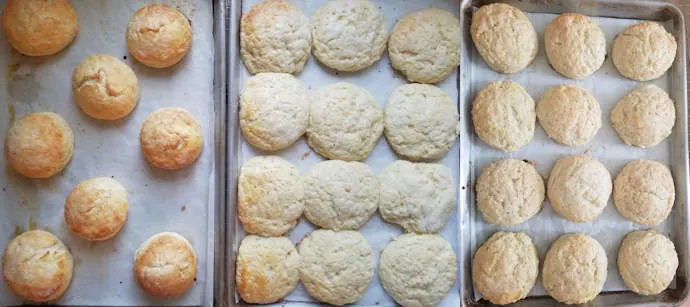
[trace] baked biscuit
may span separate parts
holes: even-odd
[[[304,175],[305,203],[304,216],[313,224],[322,228],[336,230],[356,230],[366,224],[378,207],[379,197],[379,183],[375,173],[369,166],[360,162],[348,162],[337,160],[318,162]]]
[[[41,230],[34,230],[22,233],[10,241],[3,254],[2,261],[3,276],[9,288],[14,292],[28,300],[36,302],[47,302],[57,299],[65,293],[71,281],[73,272],[74,262],[69,250],[59,239],[49,232]]]
[[[18,173],[29,178],[48,178],[62,171],[72,158],[74,147],[74,137],[71,129],[68,124],[60,115],[50,112],[39,112],[25,115],[16,120],[9,129],[5,142],[5,150],[8,164]]]
[[[443,165],[427,163],[414,163],[402,160],[397,160],[386,167],[380,175],[380,193],[379,210],[382,217],[385,221],[401,226],[406,232],[429,233],[438,232],[443,227],[455,208],[456,194],[456,188],[449,169]]]
[[[536,120],[535,105],[534,101],[522,86],[512,81],[495,81],[487,84],[478,93],[472,105],[472,118],[475,130],[480,139],[489,145],[507,152],[513,152],[528,144],[533,138]]]
[[[130,114],[137,104],[139,96],[138,80],[131,68],[121,61],[112,56],[104,54],[96,54],[86,58],[74,70],[72,76],[72,91],[78,105],[84,113],[94,118],[106,120],[114,120],[122,118]]]
[[[183,109],[179,108],[166,107],[157,110],[151,113],[143,122],[140,131],[140,144],[145,157],[149,163],[156,167],[171,170],[179,169],[187,166],[194,162],[201,153],[203,140],[201,133],[201,129],[197,121],[190,113]]]
[[[495,233],[477,249],[472,260],[472,278],[478,292],[482,294],[483,298],[494,304],[503,305],[513,303],[526,297],[535,284],[539,273],[539,256],[535,245],[527,234],[520,232],[500,232]]]
[[[388,99],[384,113],[384,132],[389,144],[396,153],[412,161],[423,161],[434,160],[443,158],[456,142],[460,128],[457,104],[442,90],[436,86],[424,84],[406,84],[395,89]]]
[[[127,192],[122,185],[115,180],[107,177],[97,177],[82,182],[75,187],[68,196],[65,203],[64,212],[65,220],[70,229],[75,233],[86,240],[97,241],[107,240],[115,236],[121,229],[124,225],[127,217],[129,206],[127,196]]]
[[[547,195],[551,205],[555,212],[562,217],[573,222],[582,223],[593,220],[600,215],[607,204],[612,191],[612,182],[610,173],[602,163],[586,155],[572,155],[557,160],[552,169],[547,186]]]
[[[343,305],[353,303],[360,299],[366,290],[374,274],[374,257],[371,247],[365,238],[358,232],[352,231],[315,230],[303,239],[299,245],[299,251],[301,259],[300,272],[300,278],[305,288],[310,295],[320,301],[334,305]]]
[[[679,262],[677,254],[673,242],[663,235],[652,229],[646,231],[642,230],[635,231],[628,233],[621,243],[618,255],[617,262],[619,271],[625,283],[630,289],[636,293],[644,295],[656,295],[667,289],[675,277]]]
[[[304,209],[304,188],[298,169],[282,158],[277,156],[258,156],[247,161],[241,168],[238,182],[238,217],[246,232],[264,236],[281,236],[296,225]]]
[[[187,17],[177,10],[162,4],[152,4],[140,8],[129,20],[126,31],[126,39],[128,51],[140,62],[147,66],[155,68],[165,68],[175,65],[184,58],[191,48],[192,42],[192,27]]]
[[[290,2],[282,0],[267,0],[253,6],[248,12],[242,15],[240,26],[240,54],[245,66],[252,75],[262,72],[298,73],[302,70],[309,57],[311,48],[311,35],[309,27],[309,21],[300,9]]]
[[[611,111],[611,122],[619,137],[628,145],[637,146],[643,148],[655,146],[670,135],[674,126],[676,118],[676,114],[674,103],[666,92],[655,85],[650,84],[640,86],[625,95]]]
[[[462,36],[458,19],[454,15],[447,11],[435,8],[429,8],[423,10],[407,14],[395,24],[390,36],[388,46],[389,55],[392,67],[401,72],[410,82],[429,83],[437,83],[447,78],[460,63],[460,41]]]
[[[260,73],[247,80],[240,97],[240,108],[239,113],[240,127],[246,140],[254,146],[263,150],[275,151],[287,148],[295,142],[306,132],[309,114],[309,104],[307,92],[301,82],[290,74],[280,73]]]
[[[244,302],[252,304],[266,304],[278,302],[293,291],[299,282],[299,274],[300,256],[291,241],[285,237],[263,237],[250,235],[244,238],[241,243],[237,254],[236,283],[237,291]]]
[[[627,164],[616,177],[614,183],[614,204],[621,215],[635,223],[650,226],[656,226],[665,220],[671,211],[675,200],[675,190],[673,178],[671,172],[667,166],[659,162],[651,160],[635,160]]]
[[[322,88],[310,96],[310,114],[307,132],[307,141],[309,146],[318,153],[328,159],[336,159],[348,161],[357,161],[365,159],[375,147],[383,131],[383,112],[377,101],[367,90],[345,82],[340,82]]]
[[[545,256],[542,275],[542,282],[549,295],[559,302],[567,304],[583,304],[595,298],[602,289],[607,277],[607,268],[608,264],[606,252],[599,242],[589,236],[577,233],[563,235],[553,242]]]
[[[566,77],[573,79],[582,79],[592,74],[602,66],[606,57],[606,40],[602,31],[596,21],[589,17],[584,15],[573,13],[564,13],[553,19],[546,28],[544,36],[545,51],[549,62],[556,71]]]
[[[489,224],[506,225],[518,225],[540,212],[545,196],[545,185],[543,179],[532,164],[520,160],[507,158],[492,163],[485,167],[478,179],[475,187],[477,207],[482,214],[483,219]]]
[[[614,65],[623,76],[630,79],[638,81],[647,81],[659,78],[672,66],[676,56],[677,48],[677,42],[673,35],[667,32],[663,26],[656,22],[648,21],[632,25],[627,28],[617,36],[613,43],[612,52],[612,58]]]
[[[577,146],[585,144],[592,140],[602,125],[601,110],[598,102],[591,94],[579,86],[562,84],[547,89],[542,95],[536,107],[536,114],[540,124],[551,138],[562,144],[569,146]]]
[[[341,71],[357,71],[372,65],[380,59],[385,49],[388,35],[385,21],[377,6],[367,0],[330,0],[319,7],[311,17],[311,31],[313,43],[313,54],[320,62],[329,67]]]
[[[449,243],[439,235],[433,234],[404,234],[393,239],[381,253],[378,273],[381,284],[388,294],[399,304],[406,307],[421,306],[437,306],[455,283],[457,274],[456,255]]]
[[[182,236],[173,232],[162,232],[153,236],[140,245],[135,254],[134,265],[134,272],[135,278],[141,288],[146,292],[151,295],[163,297],[171,297],[179,295],[187,291],[194,283],[197,270],[197,256],[191,244]]]
[[[495,71],[507,74],[519,72],[532,63],[539,51],[538,35],[529,19],[522,11],[510,5],[501,3],[495,3],[482,6],[473,14],[471,25],[471,35],[475,46],[488,66]]]
[[[78,23],[76,13],[70,4],[64,0],[8,0],[3,8],[2,17],[2,26],[6,37],[11,46],[15,48],[19,53],[29,56],[45,56],[55,54],[61,51],[74,40],[78,31]]]

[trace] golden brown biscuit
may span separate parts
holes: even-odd
[[[3,254],[2,263],[3,276],[10,289],[26,299],[36,302],[45,302],[59,298],[67,289],[72,278],[74,264],[72,256],[67,248],[59,239],[49,232],[41,230],[33,230],[21,234],[10,241]]]
[[[184,109],[178,108],[166,107],[153,112],[146,118],[141,127],[140,134],[140,142],[142,150],[149,163],[159,168],[174,170],[182,168],[192,163],[201,154],[203,139],[201,133],[201,129],[198,123],[192,115]]]
[[[139,97],[138,80],[131,68],[121,61],[112,56],[104,54],[96,54],[88,57],[79,64],[72,73],[72,90],[76,101],[80,108],[88,115],[97,119],[114,120],[124,117],[131,113],[137,103]]]
[[[137,250],[135,254],[134,272],[135,278],[142,289],[148,293],[155,296],[168,297],[176,296],[185,292],[193,285],[197,270],[197,258],[194,250],[192,246],[185,238],[178,234],[173,232],[163,232],[153,236],[144,242]]]
[[[75,37],[78,31],[78,23],[76,13],[66,0],[54,0],[50,1],[40,0],[8,0],[2,12],[2,25],[8,41],[18,52],[30,56],[43,56],[55,54],[64,49]]]
[[[60,115],[51,112],[30,113],[21,117],[10,127],[5,142],[5,150],[8,163],[17,173],[30,178],[48,178],[63,170],[71,159],[73,154],[74,139],[72,131],[68,124]]]
[[[72,231],[81,237],[87,240],[98,241],[110,239],[116,235],[121,229],[126,221],[128,209],[127,193],[123,186],[115,180],[107,177],[99,177],[84,181],[75,187],[67,197],[64,209],[64,215],[67,224]]]
[[[189,20],[179,11],[164,5],[154,4],[140,8],[131,18],[127,26],[126,35],[126,39],[129,52],[139,61],[145,65],[156,68],[162,68],[169,67],[177,63],[187,54],[191,47],[192,41],[192,29]]]

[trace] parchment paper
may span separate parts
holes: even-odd
[[[407,83],[404,77],[393,70],[386,53],[379,62],[359,72],[353,73],[335,72],[320,64],[314,57],[310,58],[302,72],[296,76],[308,89],[309,94],[334,82],[349,82],[368,90],[377,100],[383,108],[391,92],[397,87]],[[365,306],[377,305],[394,306],[394,302],[381,286],[378,279],[379,254],[393,238],[403,233],[400,227],[384,222],[377,212],[368,223],[360,229],[372,247],[375,257],[375,274],[366,292],[356,305]],[[443,0],[419,1],[373,0],[385,17],[389,32],[397,20],[401,18],[407,13],[431,7],[443,8],[458,16],[460,2]],[[282,151],[273,154],[281,156],[297,166],[301,172],[306,172],[310,167],[324,159],[308,147],[303,137],[294,145]],[[382,136],[374,150],[364,162],[378,174],[389,164],[397,159],[395,155]],[[457,212],[454,212],[440,233],[452,246],[457,254],[457,230]],[[448,167],[453,175],[454,183],[458,184],[458,171],[459,155],[457,145],[439,162]],[[294,305],[305,305],[318,302],[310,297],[301,284],[284,302]],[[288,235],[295,245],[315,228],[303,217],[298,225]],[[239,150],[239,166],[254,156],[267,154],[253,147],[242,138]],[[457,75],[455,71],[449,78],[438,84],[451,98],[457,97]],[[309,17],[324,1],[291,0]],[[458,281],[442,301],[440,306],[457,306],[459,301]],[[235,253],[244,234],[241,224],[236,226]],[[243,66],[240,75],[240,90],[251,75]],[[242,3],[242,12],[247,12],[252,5],[261,2],[258,0],[247,0]],[[236,103],[233,107],[239,107]]]
[[[586,153],[602,162],[610,172],[613,180],[627,162],[638,159],[648,159],[657,160],[668,165],[671,161],[671,136],[656,146],[645,149],[625,145],[619,138],[611,125],[610,116],[611,110],[624,95],[643,83],[626,79],[619,74],[608,55],[602,68],[590,76],[582,80],[571,80],[560,75],[549,66],[543,47],[544,30],[549,22],[558,15],[550,14],[526,14],[539,34],[540,50],[536,60],[522,72],[510,75],[502,75],[491,70],[483,61],[475,47],[471,56],[471,84],[472,98],[488,82],[499,80],[512,80],[522,85],[537,103],[542,93],[549,87],[564,83],[581,86],[591,93],[599,102],[602,112],[602,126],[593,140],[583,146],[573,147],[564,146],[549,138],[538,123],[533,140],[526,146],[515,152],[506,154],[499,150],[491,148],[474,135],[471,152],[473,164],[472,184],[476,183],[476,179],[487,164],[508,157],[528,160],[533,163],[546,182],[552,167],[556,160],[568,155]],[[540,213],[520,225],[507,227],[490,225],[482,220],[481,214],[476,208],[473,191],[471,209],[474,234],[472,244],[472,253],[492,234],[497,231],[524,231],[534,240],[540,255],[540,263],[543,264],[544,255],[553,241],[563,234],[577,232],[584,233],[593,237],[605,248],[608,259],[608,272],[603,292],[610,291],[628,290],[618,272],[616,262],[619,245],[624,236],[630,231],[650,228],[632,223],[619,214],[610,198],[607,206],[599,217],[589,223],[573,223],[562,218],[554,212],[547,200]],[[594,18],[599,24],[606,37],[607,49],[609,56],[614,37],[628,26],[642,21],[636,20],[605,18]],[[673,211],[666,221],[654,228],[674,240],[671,234],[674,216]],[[668,92],[670,81],[669,75],[665,75],[649,83],[655,84]],[[541,282],[541,273],[537,282],[529,296],[547,295]],[[673,25],[669,23],[664,25],[669,29]],[[482,296],[475,291],[475,298]]]
[[[49,179],[33,180],[21,177],[6,166],[4,154],[0,156],[6,169],[0,176],[0,247],[4,249],[9,239],[28,229],[45,229],[55,234],[70,248],[75,262],[73,279],[67,293],[55,303],[62,305],[102,306],[107,305],[199,305],[204,303],[207,283],[213,284],[213,219],[214,141],[213,55],[214,51],[212,2],[203,0],[162,1],[181,10],[191,21],[194,36],[192,50],[180,63],[169,69],[148,68],[137,62],[127,51],[124,34],[128,20],[138,8],[157,1],[111,1],[71,0],[79,21],[79,34],[73,43],[57,55],[36,58],[21,56],[12,49],[0,33],[0,64],[2,83],[0,87],[0,140],[3,144],[9,124],[16,118],[30,112],[53,111],[64,117],[75,134],[74,158],[63,172]],[[99,121],[86,116],[75,103],[71,91],[71,77],[74,67],[88,56],[96,53],[107,53],[123,60],[131,66],[138,77],[141,97],[137,106],[131,115],[115,122]],[[198,257],[197,281],[185,295],[171,299],[156,299],[145,294],[137,285],[132,273],[134,252],[143,241],[161,231],[175,231],[187,238],[193,245]],[[89,243],[70,232],[64,221],[63,208],[66,196],[79,183],[91,177],[109,176],[119,181],[128,190],[130,207],[126,225],[115,238],[102,242]],[[141,122],[154,110],[169,106],[186,108],[201,124],[204,140],[204,148],[199,160],[189,167],[178,171],[159,170],[148,165],[141,153],[138,138]],[[0,284],[0,306],[22,304],[22,299],[10,291],[3,280]]]

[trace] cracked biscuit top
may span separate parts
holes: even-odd
[[[145,65],[156,68],[162,68],[169,67],[177,63],[187,54],[191,47],[192,41],[192,29],[189,20],[179,11],[164,5],[148,5],[138,10],[132,17],[127,25],[126,36],[128,51],[139,61]]]
[[[131,113],[137,103],[139,97],[138,80],[131,68],[121,61],[112,56],[104,54],[96,54],[88,57],[75,68],[72,77],[72,88],[75,99],[80,108],[88,115],[97,119],[114,120],[124,117]]]

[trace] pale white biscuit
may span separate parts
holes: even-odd
[[[471,35],[475,46],[489,67],[498,72],[508,74],[517,72],[522,70],[530,64],[538,54],[539,48],[538,36],[531,22],[523,12],[516,8],[507,4],[499,3],[494,3],[482,6],[473,14],[471,25]]]
[[[40,0],[8,0],[2,10],[2,26],[7,40],[19,53],[29,56],[45,56],[58,53],[68,46],[76,37],[78,30],[77,14],[67,0],[54,0],[50,1]]]
[[[12,291],[26,299],[35,302],[45,302],[55,300],[64,294],[72,279],[74,264],[73,258],[67,247],[55,236],[47,231],[39,230],[23,232],[9,242],[2,256],[2,266],[3,276],[7,285]]]
[[[554,69],[562,75],[572,79],[582,79],[592,74],[602,66],[606,57],[606,39],[601,29],[595,20],[589,17],[584,15],[573,13],[564,13],[553,19],[546,28],[544,36],[545,51],[549,62]]]
[[[592,140],[602,125],[602,118],[600,106],[597,100],[588,92],[579,86],[562,84],[547,89],[542,95],[536,107],[536,113],[540,124],[551,138],[562,144],[569,146],[577,146],[585,144]]]
[[[631,91],[621,99],[611,112],[611,122],[619,137],[628,145],[637,146],[643,148],[655,146],[670,135],[674,126],[676,118],[676,114],[674,103],[666,92],[662,89],[655,85],[650,84],[640,86]]]
[[[359,300],[366,290],[374,274],[374,258],[370,243],[358,232],[352,231],[315,230],[302,240],[298,247],[301,259],[300,270],[300,279],[308,293],[319,301],[334,305],[342,305],[354,303]]]
[[[442,9],[434,8],[429,8],[423,10],[407,14],[395,24],[390,36],[388,46],[389,55],[392,66],[403,74],[410,82],[429,83],[437,83],[447,78],[460,63],[460,41],[462,36],[458,19],[451,13]]]
[[[192,246],[189,241],[179,234],[172,232],[162,232],[151,237],[140,245],[135,253],[134,264],[134,272],[135,278],[139,286],[146,292],[151,295],[162,297],[171,297],[180,295],[185,292],[194,284],[197,272],[197,256]]]
[[[311,16],[311,31],[313,43],[313,54],[320,62],[329,67],[341,71],[357,71],[370,66],[380,59],[385,49],[388,35],[385,21],[377,6],[367,0],[330,0],[318,8]]]
[[[536,247],[531,239],[527,234],[520,232],[500,232],[495,233],[477,249],[472,260],[472,278],[476,288],[482,295],[484,299],[488,300],[493,304],[503,305],[513,303],[526,297],[535,284],[539,273],[539,257]]]
[[[243,239],[237,252],[236,283],[237,291],[244,302],[252,304],[266,304],[278,302],[293,291],[299,282],[299,276],[300,256],[291,241],[285,237],[263,237],[250,235]]]
[[[520,160],[507,158],[490,164],[484,168],[475,186],[477,207],[482,214],[484,220],[490,224],[505,225],[517,225],[529,219],[540,211],[545,197],[545,185],[543,179],[532,164]]]
[[[330,160],[317,163],[304,175],[304,184],[305,206],[304,215],[313,224],[322,228],[336,230],[356,230],[366,224],[378,207],[379,197],[379,184],[376,175],[370,167],[360,162],[348,162],[337,160]]]
[[[478,93],[472,105],[472,118],[475,130],[480,139],[491,146],[507,152],[515,151],[528,144],[533,138],[536,120],[535,105],[534,101],[522,86],[512,81],[495,81],[487,84]]]
[[[60,115],[50,112],[40,112],[24,115],[17,119],[9,128],[5,142],[5,151],[8,164],[18,173],[29,178],[48,178],[58,173],[64,169],[72,158],[74,149],[74,135],[69,125]]]
[[[612,191],[612,181],[610,173],[602,163],[586,155],[571,155],[558,160],[553,167],[547,185],[547,195],[551,205],[555,212],[562,217],[573,222],[582,223],[593,220],[600,215],[607,204]]]
[[[281,157],[273,156],[258,156],[246,162],[241,168],[238,182],[238,217],[245,230],[249,233],[265,236],[281,236],[296,225],[304,209],[304,190],[298,169]]]
[[[117,235],[124,225],[127,218],[129,206],[128,201],[127,192],[123,186],[115,180],[107,177],[98,177],[84,181],[79,184],[71,191],[66,200],[64,208],[64,214],[65,220],[70,229],[75,233],[86,240],[97,241],[107,240]]]
[[[171,170],[183,168],[191,164],[198,158],[201,153],[203,144],[203,137],[201,133],[201,127],[192,114],[182,108],[166,107],[157,110],[148,115],[141,126],[139,138],[142,151],[147,161],[155,167]]]
[[[310,109],[309,124],[307,130],[307,140],[310,147],[321,155],[329,159],[336,159],[348,161],[356,161],[365,159],[374,148],[383,131],[383,112],[377,101],[367,90],[345,82],[339,82],[322,88],[310,96]]]
[[[309,111],[309,104],[307,92],[301,82],[290,74],[280,73],[260,73],[247,80],[240,97],[240,105],[239,116],[241,129],[246,140],[254,146],[266,151],[276,151],[289,147],[305,133],[307,128]]]
[[[311,48],[311,36],[309,26],[309,21],[302,11],[292,3],[284,0],[266,0],[251,7],[249,11],[242,15],[240,26],[240,54],[245,66],[251,74],[266,72],[297,73],[302,70],[309,57]]]
[[[651,160],[635,160],[627,164],[616,177],[614,183],[614,204],[620,213],[622,215],[633,222],[648,226],[656,226],[665,220],[671,211],[675,200],[675,189],[672,174],[667,166],[659,162]]]
[[[384,113],[384,132],[389,144],[396,153],[412,161],[434,160],[443,158],[455,143],[460,129],[458,109],[456,103],[442,90],[436,86],[424,84],[406,84],[395,89],[388,99]]]
[[[612,59],[615,66],[620,73],[625,77],[633,80],[642,81],[647,81],[659,78],[672,66],[676,56],[677,48],[677,42],[673,35],[665,30],[663,26],[656,22],[652,22],[648,21],[629,26],[623,32],[619,33],[613,43],[612,52]]]
[[[456,189],[449,169],[443,165],[427,163],[414,163],[402,160],[397,160],[386,167],[379,177],[380,185],[380,195],[379,208],[382,218],[388,222],[399,225],[408,232],[427,233],[437,232],[445,225],[448,218],[455,209]]]
[[[642,230],[635,231],[628,233],[621,243],[618,255],[617,262],[619,271],[626,285],[633,291],[639,294],[646,295],[655,295],[660,293],[668,287],[675,277],[679,262],[677,254],[673,242],[663,235],[652,229],[646,231]]]
[[[544,259],[542,278],[542,282],[549,295],[559,302],[569,304],[582,304],[594,299],[602,289],[607,277],[607,268],[608,264],[606,252],[599,242],[590,236],[576,233],[563,235],[553,242]]]
[[[457,274],[456,255],[449,243],[442,237],[436,234],[403,234],[393,239],[381,253],[379,267],[379,279],[386,292],[391,295],[396,302],[405,307],[430,307],[438,305],[455,283]]]
[[[83,112],[94,118],[106,120],[114,120],[122,118],[130,114],[137,104],[139,97],[139,90],[137,77],[129,66],[113,56],[105,54],[95,54],[84,59],[74,70],[72,76],[72,91],[76,101]]]
[[[132,16],[127,25],[126,32],[126,41],[128,50],[138,61],[147,66],[155,68],[165,68],[175,65],[185,57],[191,48],[192,42],[192,28],[189,19],[179,11],[166,5],[158,4],[151,4],[141,8]]]

